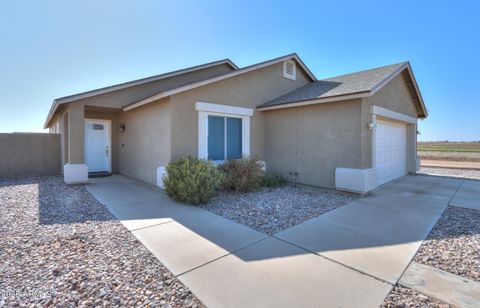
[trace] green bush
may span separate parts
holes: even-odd
[[[271,188],[284,186],[287,184],[287,180],[281,175],[278,173],[266,173],[262,178],[262,186]]]
[[[179,160],[168,164],[166,168],[166,175],[163,179],[164,188],[167,194],[173,199],[178,201],[196,205],[206,203],[214,194],[216,189],[222,180],[222,175],[213,163],[208,161],[189,156],[185,156]]]
[[[263,171],[260,164],[256,158],[244,157],[240,159],[234,159],[226,161],[226,162],[218,167],[223,172],[224,176],[221,186],[222,189],[244,192],[256,191],[261,187]]]

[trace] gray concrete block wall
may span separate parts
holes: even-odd
[[[0,177],[8,178],[12,177],[38,175],[44,175],[59,174],[61,170],[60,153],[60,134],[30,133],[0,133]]]

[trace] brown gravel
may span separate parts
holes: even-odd
[[[448,304],[436,299],[422,294],[415,291],[411,289],[400,286],[395,286],[391,291],[384,301],[381,307],[386,308],[408,307],[417,308],[429,307],[442,308],[453,308],[454,306]]]
[[[145,248],[81,185],[71,186],[64,185],[60,176],[14,179],[0,179],[0,281],[0,307],[4,306],[30,305],[71,307],[76,306],[128,306],[203,307],[187,288],[183,285]]]
[[[414,259],[417,262],[435,267],[448,272],[475,280],[480,282],[480,211],[476,210],[452,206],[449,206],[438,221],[426,240],[422,244]]]
[[[348,193],[302,185],[289,185],[279,188],[264,188],[259,191],[247,193],[225,192],[220,192],[219,195],[211,199],[207,204],[203,205],[204,208],[216,214],[232,220],[256,230],[270,235],[281,231],[323,214],[347,204],[357,198],[357,195]]]

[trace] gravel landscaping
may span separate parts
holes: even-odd
[[[402,307],[422,308],[424,307],[447,308],[454,307],[448,304],[431,297],[424,295],[411,289],[400,286],[395,286],[391,291],[384,301],[381,307],[385,308]]]
[[[465,178],[476,179],[480,179],[480,171],[478,170],[464,170],[460,169],[440,168],[432,168],[422,167],[418,172],[419,174],[434,175],[443,176],[456,177]]]
[[[205,209],[261,232],[271,235],[340,207],[347,204],[356,198],[356,195],[332,190],[316,188],[307,186],[299,185],[295,187],[291,185],[278,188],[264,188],[257,192],[246,193],[224,192],[220,192],[219,195],[211,199],[207,204],[203,205]]]
[[[476,210],[452,206],[449,206],[438,221],[426,240],[423,243],[416,255],[414,261],[435,267],[448,272],[478,281],[480,281],[480,211]]]
[[[184,285],[183,285],[125,228],[81,185],[66,186],[60,176],[0,180],[0,279],[0,307],[5,306],[128,306],[200,307],[203,306]]]

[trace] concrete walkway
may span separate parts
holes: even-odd
[[[416,176],[406,178],[382,189],[367,197],[358,200],[338,209],[277,234],[276,237],[325,257],[331,260],[391,284],[396,284],[423,241],[428,235],[461,184],[462,180]]]
[[[320,307],[370,307],[379,306],[394,284],[399,280],[415,253],[463,182],[459,180],[443,178],[414,176],[405,178],[355,202],[270,237],[197,207],[177,203],[171,200],[161,191],[117,175],[109,178],[96,179],[85,187],[106,206],[124,225],[208,307]]]
[[[462,185],[451,201],[450,205],[480,210],[480,181],[464,181]]]

